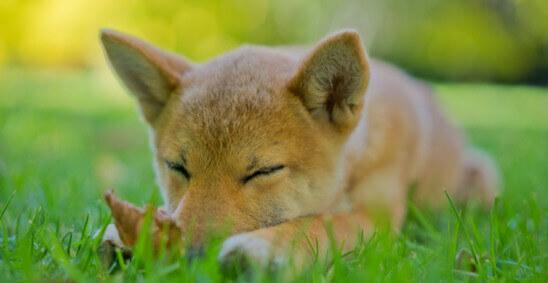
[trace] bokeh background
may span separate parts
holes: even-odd
[[[145,38],[165,48],[179,52],[196,61],[201,61],[238,46],[244,42],[274,45],[283,44],[310,43],[337,29],[351,27],[359,30],[371,55],[389,60],[420,76],[436,79],[479,81],[547,83],[548,71],[548,2],[544,0],[365,0],[359,1],[299,0],[155,0],[1,0],[0,5],[0,66],[90,68],[105,68],[97,38],[98,30],[103,27],[113,28]]]
[[[137,36],[168,50],[181,53],[195,62],[200,62],[245,43],[273,45],[312,44],[324,36],[341,28],[358,28],[371,56],[385,59],[412,74],[432,82],[444,107],[451,118],[466,129],[472,142],[491,153],[502,168],[509,196],[521,194],[524,188],[545,195],[548,187],[546,156],[548,148],[548,90],[544,85],[548,83],[548,2],[544,0],[462,0],[454,1],[412,0],[315,1],[309,0],[155,0],[0,0],[0,203],[17,189],[20,200],[11,205],[19,212],[38,207],[52,208],[50,213],[69,218],[81,214],[67,214],[58,205],[72,206],[68,211],[85,211],[91,202],[100,202],[101,194],[107,189],[116,187],[124,197],[139,203],[149,199],[160,203],[154,178],[145,125],[139,122],[136,105],[109,70],[98,39],[100,28],[111,28]]]
[[[116,188],[123,197],[138,203],[150,200],[161,203],[154,177],[145,126],[139,122],[136,105],[109,70],[98,39],[100,28],[110,28],[138,36],[163,48],[183,54],[192,61],[200,62],[246,43],[273,45],[312,44],[324,36],[341,28],[358,29],[371,56],[385,59],[414,75],[432,82],[448,115],[469,132],[471,141],[491,153],[502,168],[508,194],[510,200],[517,201],[524,188],[544,196],[548,187],[547,171],[548,130],[548,92],[545,86],[548,82],[548,2],[544,0],[466,0],[450,1],[416,0],[313,1],[277,0],[155,0],[0,0],[0,203],[16,190],[19,196],[12,206],[16,214],[37,207],[50,208],[50,213],[65,218],[80,217],[93,202],[102,205],[101,194],[109,188]],[[71,208],[60,209],[60,204]]]

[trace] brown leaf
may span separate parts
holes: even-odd
[[[164,233],[167,232],[167,247],[171,246],[175,243],[181,241],[181,232],[179,228],[173,220],[170,215],[162,211],[157,210],[154,206],[142,208],[137,207],[129,202],[123,201],[116,197],[113,191],[110,190],[105,193],[104,197],[111,210],[113,218],[121,240],[126,247],[132,247],[136,244],[140,234],[147,210],[151,209],[153,214],[154,220],[151,226],[151,232],[155,251],[157,251],[164,236]]]

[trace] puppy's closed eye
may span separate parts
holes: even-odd
[[[279,171],[285,168],[285,166],[283,165],[276,165],[278,166],[262,168],[256,171],[252,174],[244,178],[243,179],[242,181],[244,184],[256,177],[258,176],[265,175],[269,175]]]
[[[184,166],[183,164],[168,162],[170,161],[166,161],[166,166],[170,169],[179,173],[183,175],[188,179],[190,179],[191,176]]]

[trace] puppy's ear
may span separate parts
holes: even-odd
[[[150,124],[152,124],[163,108],[166,102],[169,97],[177,87],[183,74],[192,68],[191,64],[182,58],[159,49],[136,38],[110,30],[101,30],[100,37],[104,51],[111,67],[126,87],[138,100],[140,104],[142,113],[146,121]]]
[[[356,31],[346,30],[329,36],[318,43],[308,55],[301,64],[297,73],[290,81],[288,86],[290,91],[298,95],[312,116],[319,121],[328,122],[339,128],[353,127],[360,117],[360,112],[363,105],[363,99],[369,79],[369,64],[359,35]]]

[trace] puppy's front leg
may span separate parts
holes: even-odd
[[[313,252],[308,241],[309,239],[315,247],[317,240],[320,254],[325,253],[329,245],[330,232],[339,245],[344,241],[343,253],[353,249],[359,240],[360,230],[366,237],[371,235],[373,230],[373,223],[361,210],[332,216],[322,215],[293,219],[279,225],[232,236],[223,243],[218,259],[224,264],[230,264],[235,260],[244,258],[260,266],[277,265],[288,259],[292,255],[295,264],[299,267],[313,259]]]

